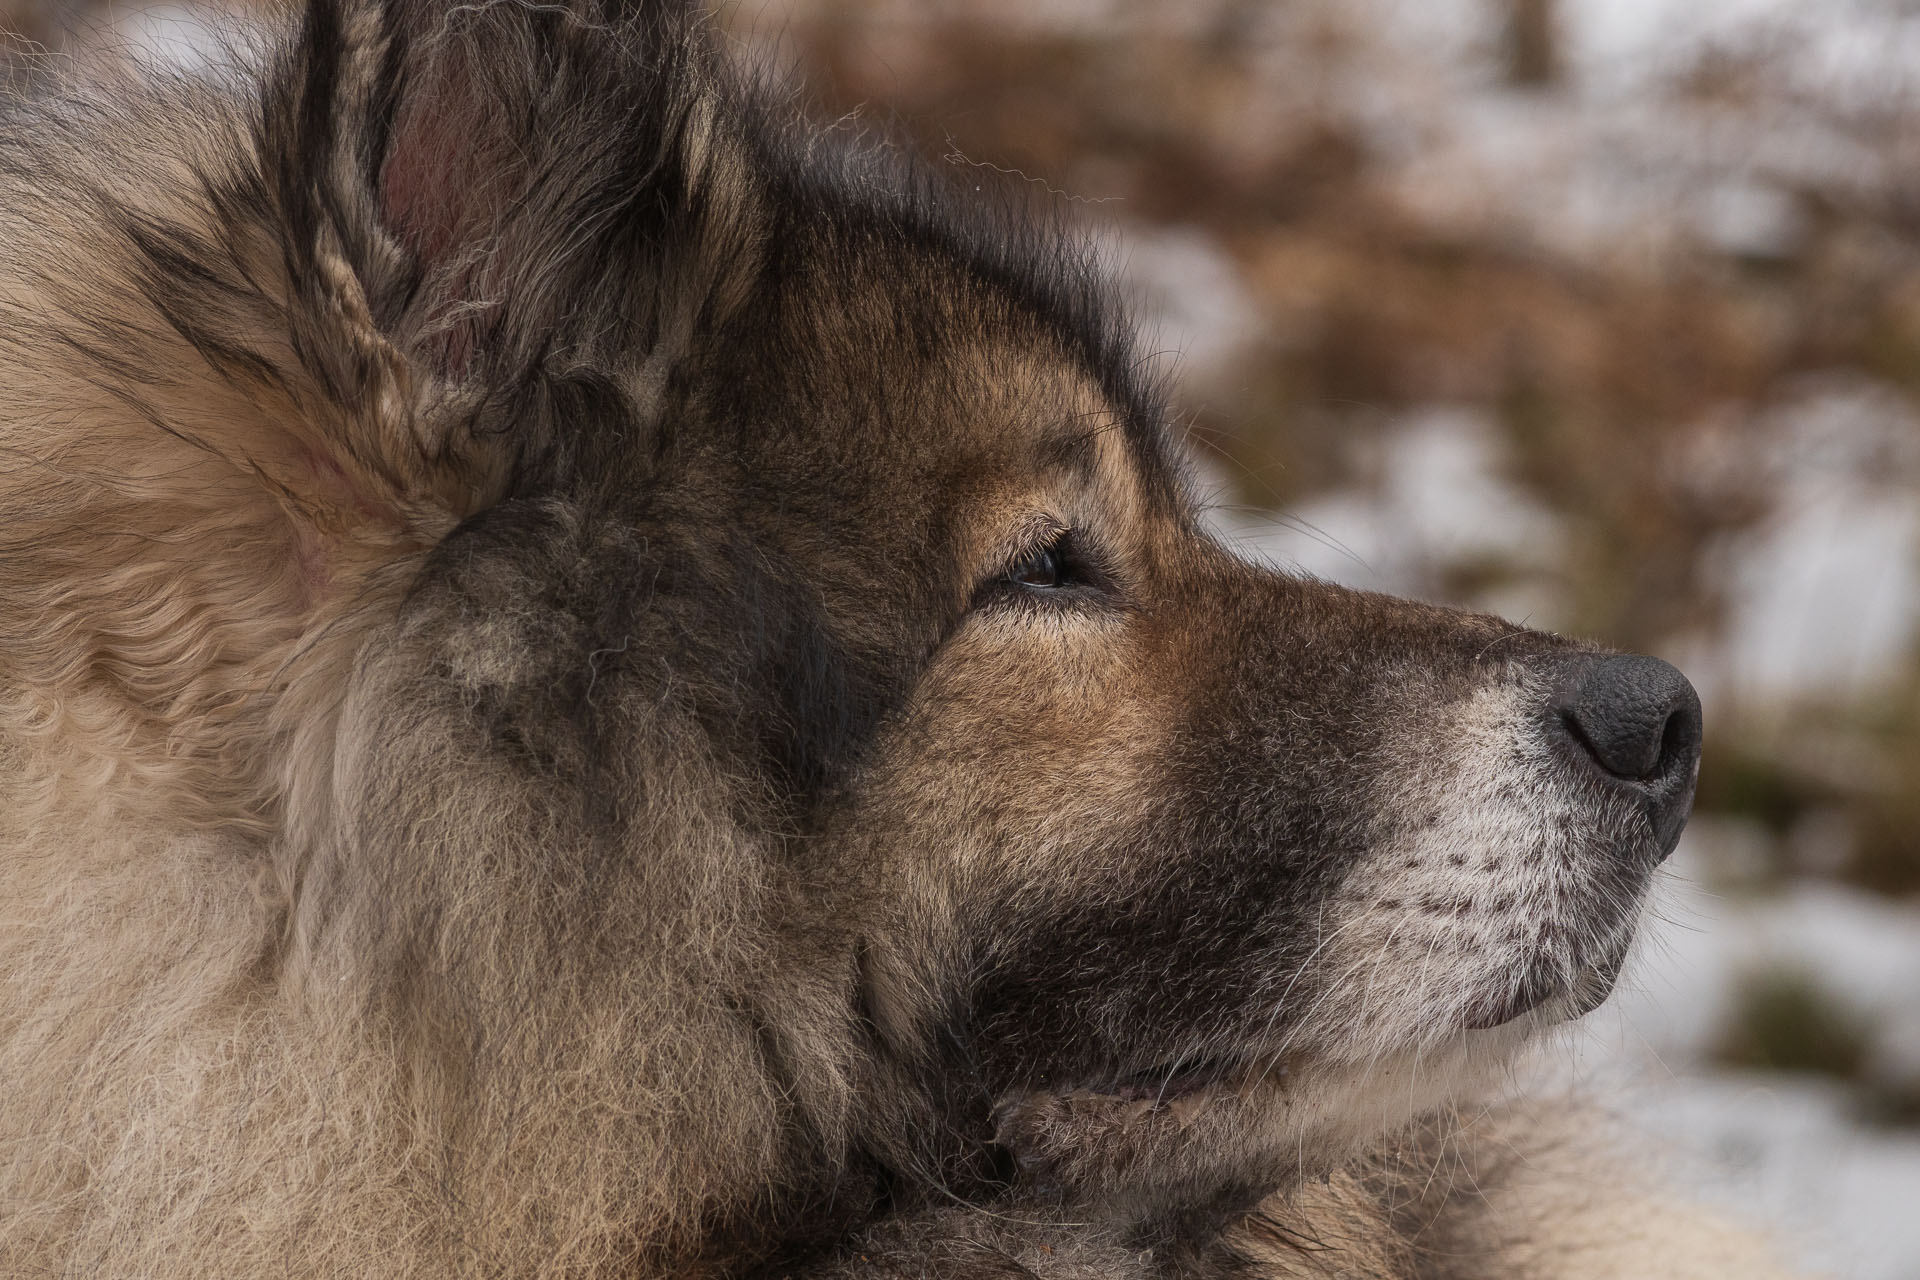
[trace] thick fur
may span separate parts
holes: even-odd
[[[992,193],[947,192],[883,146],[809,130],[723,65],[696,14],[668,5],[317,1],[215,74],[180,80],[140,71],[11,103],[0,125],[0,1161],[0,1271],[17,1276],[1608,1275],[1620,1231],[1496,1170],[1519,1138],[1441,1123],[1534,1033],[1600,999],[1662,849],[1643,813],[1569,758],[1544,709],[1558,670],[1585,648],[1488,619],[1341,591],[1241,564],[1201,534],[1160,400],[1079,245]]]

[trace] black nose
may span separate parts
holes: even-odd
[[[1579,748],[1580,754],[1615,783],[1633,791],[1644,802],[1663,857],[1673,849],[1690,810],[1701,745],[1702,717],[1698,696],[1688,680],[1674,666],[1653,657],[1636,656],[1588,656],[1568,662],[1559,673],[1552,704],[1564,734]]]
[[[1664,661],[1643,655],[1599,658],[1563,678],[1556,704],[1570,730],[1607,772],[1632,781],[1648,781],[1658,776],[1682,754],[1698,755],[1702,716],[1696,692],[1681,672]]]

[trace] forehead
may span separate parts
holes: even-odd
[[[923,228],[886,226],[886,234],[855,234],[837,224],[814,234],[810,252],[782,281],[775,306],[778,351],[762,354],[784,370],[778,437],[806,436],[796,460],[814,466],[832,465],[843,483],[874,484],[880,493],[927,485],[938,500],[980,498],[1030,483],[1126,488],[1140,508],[1174,516],[1184,511],[1184,492],[1157,385],[1143,375],[1122,316],[1072,245],[1037,239],[987,255]]]

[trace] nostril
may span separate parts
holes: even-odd
[[[1583,663],[1565,673],[1556,692],[1555,705],[1569,733],[1604,770],[1625,780],[1644,782],[1655,780],[1684,767],[1690,771],[1700,743],[1700,708],[1695,690],[1677,669],[1658,659],[1635,655],[1602,658]]]
[[[1689,683],[1688,692],[1692,697],[1691,711],[1686,707],[1676,709],[1667,719],[1662,735],[1659,761],[1663,766],[1697,754],[1701,746],[1702,728],[1697,699]]]

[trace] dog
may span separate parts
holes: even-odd
[[[815,128],[723,57],[702,14],[669,0],[314,0],[208,71],[142,71],[15,96],[0,130],[0,975],[0,1258],[8,1275],[1123,1277],[1761,1275],[1740,1237],[1593,1167],[1519,1110],[1469,1111],[1532,1038],[1604,1001],[1690,806],[1702,731],[1697,697],[1673,667],[1476,615],[1348,590],[1244,563],[1206,535],[1167,407],[1081,237],[1004,190],[955,190],[884,143]]]

